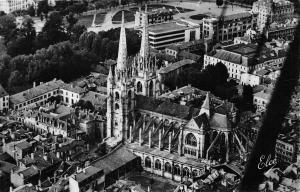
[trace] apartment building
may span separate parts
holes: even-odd
[[[259,57],[256,56],[257,45],[248,43],[250,44],[235,44],[223,47],[222,49],[217,49],[204,56],[204,68],[208,65],[214,65],[220,62],[224,64],[228,68],[229,77],[239,81],[241,80],[241,74],[251,72],[251,70],[255,70],[262,69],[268,66],[278,66],[278,67],[282,66],[285,59],[286,52],[283,50],[278,50],[264,47]]]
[[[222,18],[204,18],[203,21],[203,26],[202,30],[203,36],[204,38],[213,39],[215,43],[216,42],[224,42],[233,41],[235,37],[240,37],[244,36],[244,35],[248,29],[252,28],[256,28],[257,22],[257,14],[255,14],[248,12],[242,12],[244,13],[239,13],[225,16]]]
[[[278,138],[276,141],[276,146],[275,150],[277,158],[279,161],[288,163],[292,163],[296,162],[297,149],[296,148],[297,135],[295,131],[293,129],[293,131],[287,134],[279,134]]]
[[[173,20],[174,11],[168,9],[162,8],[144,11],[141,10],[141,7],[135,14],[135,27],[137,28],[142,27],[143,23],[144,23],[143,19],[147,19],[149,24],[153,24],[167,22]]]
[[[267,22],[271,23],[276,22],[283,22],[287,19],[289,19],[293,17],[294,13],[294,4],[291,2],[287,0],[259,0],[253,3],[252,11],[258,14],[257,22],[258,30],[262,32]]]
[[[60,91],[60,95],[61,95],[63,99],[63,103],[64,103],[70,106],[76,103],[80,100],[83,95],[85,91],[84,89],[77,86],[73,86],[72,84],[66,84],[65,86],[61,87]]]
[[[4,112],[8,110],[9,108],[9,95],[2,86],[0,83],[0,112]]]
[[[270,90],[264,89],[266,90],[263,90],[259,92],[254,94],[253,97],[253,103],[256,108],[256,109],[258,112],[262,112],[266,111],[268,103],[269,103],[271,97],[272,91]]]

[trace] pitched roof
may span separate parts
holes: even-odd
[[[42,84],[27,90],[18,93],[11,96],[10,97],[10,101],[15,104],[21,103],[42,95],[51,91],[53,91],[59,88],[64,85],[64,82],[61,80],[53,80]]]
[[[158,73],[168,73],[182,67],[186,65],[189,65],[195,63],[195,61],[190,59],[184,59],[182,60],[171,64],[166,67],[163,68],[158,71]]]
[[[117,169],[131,161],[138,157],[135,155],[123,146],[121,146],[105,156],[104,156],[100,158],[91,164],[94,166],[104,170],[104,173],[105,175]]]
[[[175,117],[182,119],[189,120],[193,117],[194,117],[198,115],[200,110],[196,108],[191,107],[178,104],[170,102],[158,100],[156,99],[150,98],[143,96],[139,95],[136,97],[137,101],[137,108],[154,112]]]
[[[62,89],[72,92],[80,94],[84,92],[85,90],[82,88],[78,86],[74,86],[71,84],[67,84],[60,89]]]
[[[5,90],[1,84],[0,85],[0,98],[8,95],[8,94]]]
[[[103,170],[98,168],[94,166],[91,166],[84,168],[84,171],[77,173],[75,178],[78,183],[79,183],[91,177],[92,177],[100,172],[103,172]]]

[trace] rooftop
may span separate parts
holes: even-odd
[[[46,83],[41,84],[37,86],[19,93],[15,94],[10,97],[10,101],[14,104],[18,104],[30,100],[34,98],[55,90],[63,86],[64,84],[65,83],[61,80],[57,80],[55,79]]]
[[[115,170],[133,160],[136,158],[137,158],[134,154],[123,146],[116,148],[115,150],[108,154],[98,159],[92,163],[92,166],[94,166],[104,170],[104,173],[105,175]]]
[[[190,59],[186,59],[179,61],[171,64],[166,67],[163,68],[158,71],[158,73],[169,73],[173,71],[186,65],[189,65],[195,63],[195,61]]]
[[[254,98],[257,97],[255,98],[260,98],[268,101],[269,99],[270,101],[271,96],[271,92],[264,90],[259,92],[258,92],[254,94]]]
[[[71,84],[67,84],[65,85],[61,88],[61,89],[76,93],[81,94],[85,92],[86,91],[82,88],[78,86],[74,86]]]
[[[103,170],[98,168],[94,166],[90,166],[85,168],[81,171],[82,172],[77,173],[75,177],[76,181],[79,183],[97,174],[101,172],[103,172]]]
[[[148,29],[149,33],[155,33],[153,34],[163,33],[172,32],[170,31],[184,30],[188,27],[190,26],[187,23],[183,24],[185,23],[181,23],[174,21],[171,22],[155,24],[156,25],[150,25]]]
[[[198,94],[205,95],[206,93],[205,91],[201,91],[200,89],[193,87],[189,85],[188,85],[172,91],[173,92],[166,93],[160,96],[159,97],[171,99],[175,99],[177,97],[187,95],[193,94],[197,94],[198,96]]]

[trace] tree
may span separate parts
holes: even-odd
[[[46,0],[41,0],[43,1],[39,1],[37,10],[37,14],[38,16],[42,14],[41,13],[45,14],[46,17],[46,19],[50,8],[48,4],[48,1]]]
[[[50,45],[63,41],[67,40],[67,35],[65,32],[63,23],[63,19],[59,12],[52,12],[49,17],[49,18],[46,22],[42,30],[42,37],[47,44],[46,45],[46,46]],[[45,47],[44,45],[43,47]]]
[[[35,16],[35,10],[33,6],[29,6],[27,10],[28,15],[32,16],[31,17]]]
[[[85,32],[86,32],[87,29],[86,28],[84,25],[77,24],[75,25],[71,28],[71,33],[70,40],[73,42],[78,42],[81,35]]]
[[[77,22],[78,20],[79,19],[75,18],[73,13],[68,13],[70,14],[66,16],[66,19],[68,23],[67,29],[70,33],[70,31]]]
[[[12,15],[5,15],[0,17],[0,36],[3,36],[5,40],[5,44],[6,43],[15,37],[17,31],[16,26],[16,21],[14,16]]]
[[[223,3],[223,0],[216,0],[216,4],[218,7],[218,8],[223,5],[224,1]]]

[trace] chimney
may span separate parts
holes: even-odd
[[[38,183],[38,187],[41,187],[41,180],[39,178]]]
[[[76,173],[80,172],[79,171],[79,167],[77,165],[76,169]]]
[[[84,168],[83,171],[83,173],[86,173],[86,168]]]
[[[33,82],[33,87],[36,87],[36,82]]]
[[[11,192],[13,191],[13,187],[11,186],[10,185],[9,190]]]
[[[34,153],[31,153],[31,159],[34,159]]]

